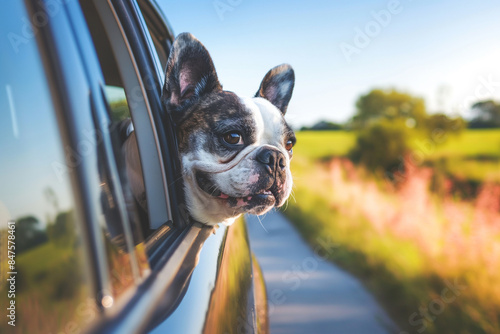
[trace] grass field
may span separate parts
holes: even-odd
[[[74,310],[87,299],[88,292],[79,271],[81,263],[75,248],[69,247],[60,247],[52,242],[48,242],[20,254],[16,257],[16,270],[18,274],[16,278],[16,287],[17,323],[14,330],[4,322],[0,323],[0,333],[33,333],[38,332],[53,333],[58,328],[65,328],[66,323],[74,324],[75,332],[79,329],[77,320],[82,321],[88,320],[76,317]],[[1,284],[0,291],[1,295],[7,295],[6,284]]]
[[[492,129],[494,130],[466,130],[462,134],[455,136],[451,135],[443,145],[436,147],[436,150],[433,154],[432,158],[437,158],[442,156],[453,157],[495,157],[500,158],[500,130]]]
[[[304,157],[311,159],[320,159],[335,156],[345,156],[354,145],[356,141],[355,134],[354,132],[342,131],[304,131],[296,133],[297,139],[297,144],[294,148],[294,155]]]
[[[412,148],[419,154],[424,157],[425,161],[434,165],[438,163],[442,167],[444,172],[462,179],[468,179],[476,181],[491,180],[500,181],[500,130],[467,130],[459,135],[449,135],[442,144],[437,144],[431,140],[424,137],[415,139],[411,141]],[[351,131],[306,131],[297,133],[298,144],[294,149],[295,154],[310,159],[327,159],[333,157],[345,157],[354,146],[356,142],[356,133]]]
[[[433,148],[425,159],[430,163],[410,169],[405,183],[396,189],[360,167],[353,164],[344,157],[355,142],[355,134],[350,132],[299,132],[292,163],[295,201],[291,200],[285,213],[309,243],[315,246],[318,238],[329,238],[338,246],[330,252],[329,259],[359,277],[386,308],[405,333],[500,333],[500,271],[500,184],[496,182],[480,183],[477,198],[465,200],[446,194],[435,193],[430,190],[432,177],[438,164],[454,177],[476,178],[481,181],[496,179],[484,177],[489,173],[497,177],[500,171],[495,164],[500,156],[500,131],[466,131],[460,137],[452,138],[444,144]]]
[[[495,157],[500,158],[500,130],[494,129],[492,130],[467,130],[459,135],[450,135],[442,145],[436,145],[431,150],[430,159],[436,159],[442,157]],[[352,131],[303,131],[297,133],[298,144],[293,150],[302,156],[315,159],[335,156],[345,156],[355,144],[356,140],[356,133]],[[415,148],[419,149],[419,143],[425,145],[428,141],[424,138],[413,142]]]

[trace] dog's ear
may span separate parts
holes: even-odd
[[[255,96],[265,98],[278,108],[284,114],[286,113],[288,104],[291,98],[295,81],[295,77],[293,69],[289,64],[282,64],[271,69],[265,76],[261,83],[260,87]]]
[[[218,80],[217,74],[211,58],[208,52],[201,42],[189,33],[182,33],[177,37],[172,46],[166,67],[165,82],[162,94],[162,100],[173,117],[175,121],[179,121],[185,111],[202,96],[209,93],[222,90],[222,87]]]

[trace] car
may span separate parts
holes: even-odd
[[[192,220],[185,209],[180,166],[173,123],[161,100],[164,71],[174,36],[164,15],[155,2],[147,0],[28,0],[10,2],[1,13],[0,26],[5,35],[1,42],[0,102],[4,111],[0,116],[0,150],[2,158],[0,165],[1,273],[0,293],[2,316],[0,333],[264,333],[268,330],[265,284],[257,262],[251,253],[249,240],[243,218],[230,226],[209,227]],[[127,162],[123,146],[126,141],[138,147],[140,157]],[[139,182],[146,191],[142,196],[135,196],[133,191]],[[128,163],[137,164],[142,173],[127,167]]]

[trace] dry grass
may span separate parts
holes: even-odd
[[[441,192],[430,191],[434,172],[429,168],[408,168],[404,181],[395,186],[352,164],[349,160],[338,158],[326,163],[318,163],[299,156],[294,162],[296,202],[285,212],[309,241],[314,243],[318,236],[329,236],[342,247],[330,258],[363,279],[365,283],[383,303],[401,327],[411,333],[500,333],[500,327],[500,259],[500,184],[492,182],[481,184],[476,198],[468,200],[461,199],[453,195],[451,180],[444,180]],[[444,309],[428,318],[421,315],[421,308],[427,309],[434,301],[441,301],[440,295],[450,281],[458,280],[464,288],[452,303],[444,305]]]

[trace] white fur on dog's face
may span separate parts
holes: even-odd
[[[295,79],[294,71],[290,65],[284,64],[271,68],[264,77],[254,98],[241,98],[231,92],[224,91],[219,81],[211,58],[205,47],[191,34],[183,33],[178,36],[172,45],[166,69],[162,100],[176,127],[178,147],[182,168],[186,198],[189,214],[198,221],[206,224],[231,223],[242,213],[262,214],[274,207],[283,205],[290,194],[292,186],[292,179],[290,171],[291,148],[295,142],[295,135],[284,119],[293,90]]]
[[[286,125],[281,111],[268,101],[262,98],[240,98],[240,102],[253,119],[252,130],[255,141],[238,152],[229,162],[222,162],[225,158],[205,149],[208,141],[214,139],[202,128],[191,133],[191,140],[196,143],[197,149],[181,155],[185,186],[186,200],[190,214],[198,221],[208,224],[215,224],[219,223],[230,224],[243,212],[262,214],[277,206],[283,205],[291,193],[293,183],[290,168],[291,152],[287,151],[285,147],[286,142],[292,134],[290,128]],[[256,155],[263,147],[281,152],[286,160],[284,174],[281,186],[274,197],[274,201],[264,201],[264,203],[253,203],[251,198],[264,177],[269,178],[264,175],[261,163],[256,160]],[[215,191],[218,190],[230,198],[222,198],[213,196],[206,191],[200,188],[196,175],[197,172],[202,172],[209,177]],[[270,181],[266,180],[268,186]]]

